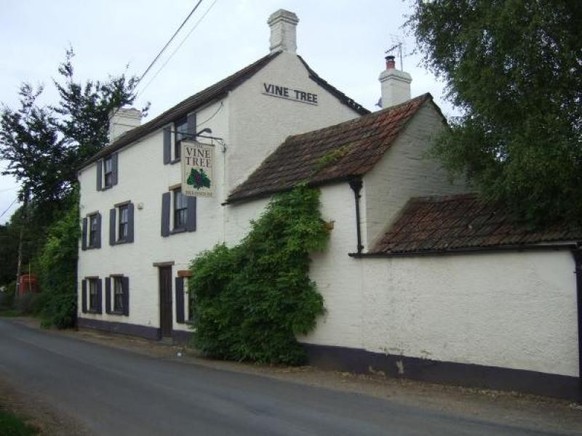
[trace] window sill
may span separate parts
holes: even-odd
[[[172,160],[168,163],[171,165],[173,165],[180,162],[181,160],[181,158],[176,158]]]
[[[119,240],[115,241],[112,245],[114,246],[117,245],[121,245],[133,243],[133,241],[129,241],[125,239],[121,239],[123,240]]]
[[[102,247],[92,246],[86,246],[86,250],[90,250],[99,249]]]
[[[176,228],[172,230],[171,230],[170,234],[174,234],[185,233],[187,232],[187,229],[185,228]]]
[[[99,315],[103,313],[99,311],[94,309],[86,309],[88,310],[84,313],[92,314],[96,314]]]
[[[122,311],[112,311],[108,313],[111,315],[122,316],[124,315],[124,312]]]

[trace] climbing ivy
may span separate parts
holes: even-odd
[[[194,304],[193,337],[194,345],[209,356],[231,360],[267,363],[300,364],[305,361],[305,354],[295,335],[308,333],[315,327],[317,317],[324,312],[323,297],[317,292],[316,285],[309,277],[310,252],[324,249],[329,236],[319,211],[319,191],[302,186],[274,198],[260,218],[252,223],[250,232],[239,245],[229,248],[223,244],[201,254],[191,264],[192,276],[189,281],[189,293]]]

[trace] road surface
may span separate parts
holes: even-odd
[[[137,354],[31,328],[0,318],[0,376],[20,389],[51,402],[57,409],[81,423],[90,434],[101,435],[363,435],[517,435],[552,434],[519,427],[493,423],[407,406],[375,397],[302,385],[260,376],[216,369]]]

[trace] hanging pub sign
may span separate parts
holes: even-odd
[[[213,170],[214,162],[214,147],[211,145],[189,140],[182,140],[182,156],[181,160],[182,174],[182,194],[188,196],[195,196],[212,197],[214,190]]]

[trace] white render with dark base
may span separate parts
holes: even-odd
[[[323,367],[420,379],[502,389],[512,389],[575,399],[580,397],[580,301],[582,280],[574,273],[582,269],[575,238],[459,250],[384,252],[376,248],[399,221],[411,198],[431,196],[454,196],[469,190],[464,184],[451,185],[443,169],[425,155],[433,139],[447,123],[429,95],[410,100],[409,77],[390,62],[381,76],[384,111],[371,114],[318,77],[296,53],[296,14],[280,10],[271,16],[271,53],[251,66],[183,102],[148,123],[126,132],[113,128],[113,143],[80,170],[82,235],[79,254],[79,325],[155,339],[166,338],[184,342],[189,337],[186,283],[190,260],[218,243],[237,244],[249,231],[250,221],[259,217],[273,194],[266,189],[237,196],[287,140],[301,142],[302,134],[329,126],[341,130],[343,126],[394,113],[407,121],[401,128],[385,127],[391,142],[378,153],[368,151],[378,161],[357,175],[350,163],[337,162],[347,169],[327,178],[305,180],[321,190],[322,216],[333,227],[327,250],[313,254],[310,274],[324,298],[326,311],[311,334],[301,337],[312,363]],[[175,154],[176,139],[210,128],[198,140],[215,145],[214,198],[185,198],[179,197],[180,166]],[[370,125],[345,140],[346,146],[368,136]],[[415,101],[413,110],[393,104]],[[136,113],[125,111],[120,114],[138,121]],[[325,137],[330,133],[324,129],[309,134]],[[336,144],[341,150],[345,141],[340,134]]]

